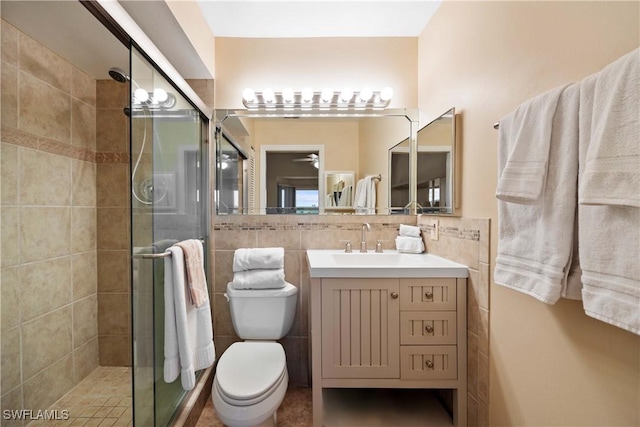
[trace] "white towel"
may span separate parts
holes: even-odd
[[[259,269],[282,269],[284,266],[284,248],[280,247],[273,247],[269,248],[241,248],[236,250],[234,254],[233,267],[233,272],[236,272]]]
[[[606,67],[598,74],[593,91],[593,101],[590,124],[590,141],[587,149],[584,169],[580,179],[579,203],[584,204],[640,207],[640,49],[636,49]]]
[[[422,238],[405,236],[397,236],[395,240],[396,246],[397,251],[401,253],[411,253],[416,254],[423,253],[425,249],[424,244]]]
[[[569,279],[574,244],[578,159],[578,124],[579,86],[575,84],[566,88],[562,93],[552,121],[553,130],[548,150],[548,164],[545,187],[539,204],[523,204],[507,202],[502,199],[498,200],[498,250],[494,279],[497,284],[528,294],[548,304],[553,304],[563,295],[574,298],[580,294],[573,289],[580,286],[576,281],[578,276],[572,273]],[[500,121],[500,132],[498,154],[499,172],[503,170],[508,162],[509,154],[517,142],[512,139],[513,116],[509,115]]]
[[[215,351],[213,336],[210,304],[208,298],[202,306],[196,307],[189,302],[190,291],[187,284],[183,250],[177,246],[172,246],[167,250],[172,254],[164,260],[164,291],[165,313],[164,350],[164,381],[170,383],[176,380],[180,373],[183,390],[191,390],[195,385],[195,372],[211,366],[215,360]]]
[[[603,74],[597,73],[588,77],[581,82],[580,114],[580,172],[578,216],[579,220],[579,248],[583,287],[582,291],[583,303],[587,315],[640,335],[640,268],[638,262],[640,258],[640,209],[636,207],[618,206],[620,200],[633,199],[634,193],[618,193],[618,187],[628,192],[634,189],[627,186],[628,182],[614,182],[610,195],[615,195],[613,200],[598,197],[597,203],[611,202],[611,205],[590,205],[600,190],[599,185],[592,181],[599,171],[592,167],[592,173],[587,174],[585,170],[601,162],[595,154],[611,153],[625,145],[626,132],[631,130],[620,123],[621,117],[626,117],[629,111],[613,109],[606,113],[609,121],[625,127],[623,138],[616,138],[608,123],[601,123],[602,105],[595,105],[598,101],[597,92],[603,87],[597,83]],[[623,165],[619,170],[624,177],[628,171]],[[619,93],[617,87],[612,87],[610,96]],[[639,133],[636,129],[635,137],[636,145],[640,139]],[[618,82],[622,87],[626,87],[625,78]],[[620,59],[612,64],[623,65]],[[604,175],[602,179],[607,180],[611,177]],[[603,143],[609,147],[597,147]],[[635,155],[632,148],[628,154]],[[627,96],[638,96],[628,92]],[[592,154],[591,161],[587,159]]]
[[[417,237],[421,237],[421,231],[419,227],[402,224],[400,224],[399,229],[399,235],[402,236]]]
[[[236,289],[275,289],[284,287],[286,285],[285,278],[284,269],[265,269],[263,270],[252,270],[235,272],[233,279],[233,287]]]
[[[355,213],[358,214],[375,214],[376,202],[376,181],[373,176],[365,176],[364,178],[359,180],[356,185],[356,191],[354,203]]]
[[[339,200],[337,205],[341,207],[347,207],[352,206],[352,186],[345,186],[342,190],[340,195]]]
[[[524,103],[506,117],[500,120],[500,138],[509,142],[509,146],[506,155],[506,163],[501,167],[495,196],[500,200],[518,203],[537,203],[541,201],[546,181],[553,120],[559,98],[566,85],[554,89],[536,97]],[[509,126],[503,126],[504,122],[509,122]]]

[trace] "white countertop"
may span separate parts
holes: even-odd
[[[320,250],[310,249],[306,251],[309,264],[310,276],[314,278],[377,278],[426,278],[433,277],[468,278],[468,267],[441,257],[430,254],[405,254],[390,250],[379,253],[371,251],[364,253],[357,252],[347,253],[342,250]]]

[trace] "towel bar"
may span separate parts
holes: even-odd
[[[140,254],[135,254],[134,253],[133,258],[152,259],[158,259],[167,257],[171,255],[171,252],[167,251],[164,252],[160,253]],[[204,239],[197,239],[200,240],[203,244],[205,243]]]
[[[497,130],[498,128],[499,130],[500,122],[496,122],[493,126],[493,128]]]

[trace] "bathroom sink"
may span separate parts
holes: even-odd
[[[376,253],[372,251],[365,253],[356,252],[346,253],[341,250],[310,250],[307,253],[311,277],[453,277],[464,278],[468,277],[468,267],[431,254],[405,254],[394,251],[386,251],[382,253]]]

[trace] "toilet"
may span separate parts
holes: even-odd
[[[222,355],[218,361],[212,389],[212,399],[218,418],[229,427],[275,426],[277,410],[285,396],[288,384],[288,376],[285,353],[283,347],[275,341],[286,335],[291,328],[295,316],[298,290],[294,285],[287,283],[285,287],[277,289],[235,290],[229,282],[225,296],[229,304],[234,330],[243,341],[232,344]]]

